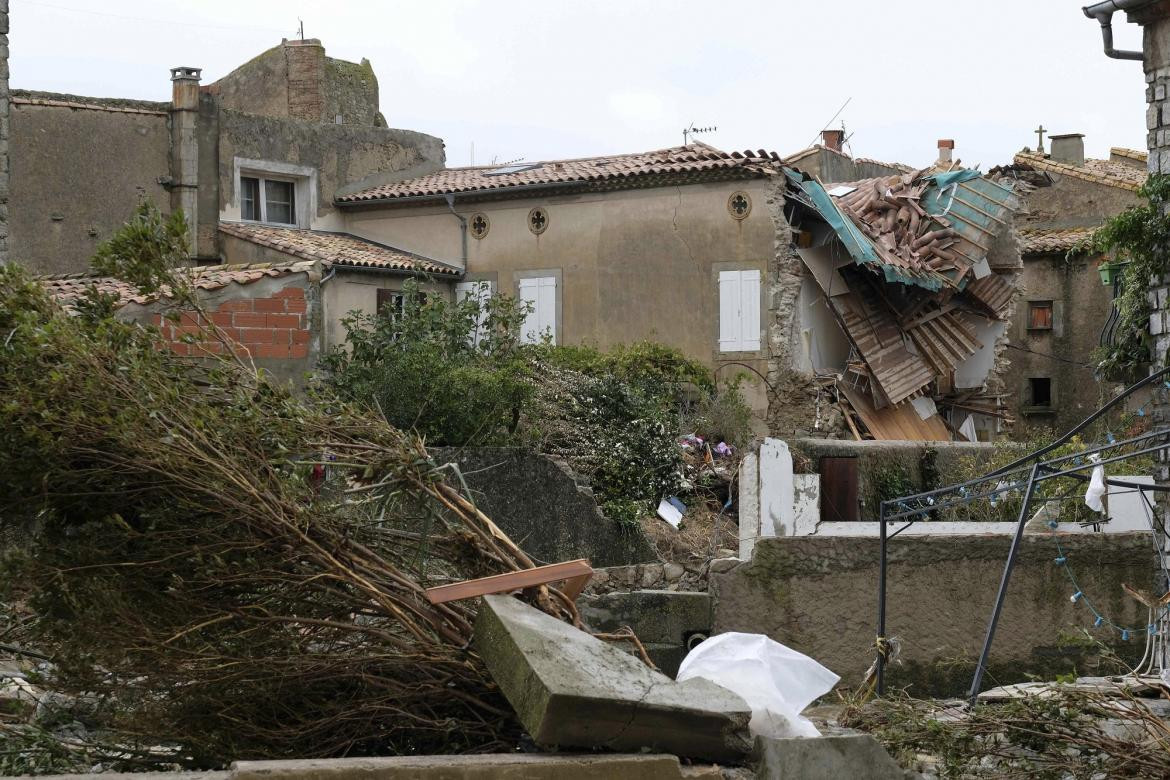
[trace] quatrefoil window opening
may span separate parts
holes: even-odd
[[[536,207],[531,209],[528,215],[528,225],[531,232],[537,235],[541,234],[547,229],[549,222],[549,218],[545,209],[541,207]]]
[[[750,197],[746,192],[738,191],[731,194],[728,199],[727,206],[729,212],[732,217],[738,220],[743,220],[750,214],[752,206]]]
[[[485,237],[489,231],[490,227],[490,222],[486,215],[479,213],[474,214],[469,223],[472,236],[477,239],[481,239]]]

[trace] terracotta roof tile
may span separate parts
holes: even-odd
[[[599,186],[624,181],[630,183],[644,177],[651,183],[661,176],[707,174],[741,174],[742,179],[768,175],[764,166],[780,162],[779,156],[763,150],[727,153],[702,143],[693,143],[689,145],[640,153],[517,164],[509,166],[498,165],[447,169],[409,180],[379,186],[335,198],[341,204],[435,196],[466,192],[482,192],[530,185],[557,184],[584,186]]]
[[[1053,160],[1046,156],[1033,152],[1020,152],[1015,155],[1014,163],[1035,169],[1052,172],[1132,191],[1137,191],[1147,178],[1146,172],[1125,163],[1094,159],[1086,159],[1084,166],[1077,166]]]
[[[1148,152],[1119,147],[1111,147],[1110,152],[1111,157],[1116,156],[1126,158],[1144,163],[1148,161]]]
[[[159,295],[143,295],[130,283],[114,278],[81,273],[57,276],[41,277],[39,281],[54,299],[68,310],[72,310],[77,300],[84,296],[89,288],[96,288],[100,293],[116,295],[118,307],[131,303],[146,304],[169,296],[169,291],[165,286]],[[234,283],[244,285],[264,278],[311,272],[316,263],[309,260],[282,264],[265,263],[195,267],[180,269],[176,273],[190,274],[195,288],[210,291],[220,289]]]
[[[294,256],[338,266],[374,268],[400,272],[437,274],[448,276],[458,276],[462,273],[458,268],[427,258],[354,236],[350,234],[279,227],[253,223],[220,222],[219,229],[222,233]]]
[[[1022,228],[1018,230],[1020,241],[1021,254],[1041,254],[1066,252],[1074,247],[1079,242],[1092,236],[1096,228],[1068,228],[1050,229]]]

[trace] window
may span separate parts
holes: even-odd
[[[719,294],[719,352],[757,351],[761,349],[761,317],[760,306],[761,274],[759,270],[740,270],[736,271],[721,271],[718,278]]]
[[[400,290],[396,290],[381,288],[376,290],[376,316],[384,316],[393,319],[399,319],[405,311],[405,294]],[[426,292],[418,292],[418,304],[421,306],[426,304],[427,296]]]
[[[521,327],[521,341],[528,344],[539,343],[547,332],[551,337],[551,343],[557,344],[556,319],[556,300],[557,294],[555,277],[540,277],[519,279],[519,295],[521,302],[530,304],[532,308]]]
[[[547,229],[549,222],[548,212],[543,207],[536,207],[530,210],[528,217],[528,223],[530,231],[534,234],[539,235],[543,233]]]
[[[1052,405],[1051,382],[1051,378],[1031,378],[1028,380],[1029,386],[1029,405],[1033,407],[1049,407]]]
[[[455,295],[456,303],[460,303],[469,298],[473,298],[479,304],[479,313],[476,325],[468,340],[476,347],[486,336],[485,326],[487,318],[486,306],[493,293],[492,281],[471,281],[457,283],[455,287]]]
[[[1051,330],[1053,327],[1053,301],[1030,301],[1028,312],[1028,330]]]
[[[240,194],[241,218],[245,220],[291,225],[296,225],[295,186],[293,181],[249,176],[240,176]]]

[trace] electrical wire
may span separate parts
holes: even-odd
[[[292,34],[292,31],[272,28],[231,25],[220,25],[196,22],[178,21],[174,20],[118,14],[102,11],[57,5],[52,3],[45,3],[38,0],[24,0],[21,4],[25,6],[46,8],[83,14],[126,20],[186,27],[197,27],[214,29],[269,32]]]

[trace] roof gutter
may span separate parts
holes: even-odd
[[[1124,60],[1143,60],[1143,51],[1118,50],[1113,47],[1113,37],[1111,24],[1112,16],[1115,12],[1133,10],[1149,4],[1153,0],[1105,0],[1095,4],[1087,6],[1082,9],[1086,17],[1097,20],[1101,26],[1104,52],[1107,57]]]
[[[462,251],[462,267],[466,270],[468,262],[468,225],[466,217],[456,212],[454,205],[455,201],[455,195],[451,193],[445,194],[445,200],[451,212],[458,220],[460,224]]]
[[[372,273],[386,275],[413,276],[424,276],[439,279],[455,279],[462,278],[464,272],[446,273],[432,272],[419,269],[406,269],[364,266],[351,265],[333,262],[331,276],[339,270],[347,272]]]
[[[412,203],[441,203],[456,195],[473,196],[479,198],[496,193],[505,194],[556,189],[576,188],[594,183],[587,181],[572,181],[568,182],[551,182],[509,186],[489,189],[479,189],[456,193],[444,193],[391,197],[386,197],[357,200],[345,200],[335,199],[334,204],[340,208],[387,204]]]

